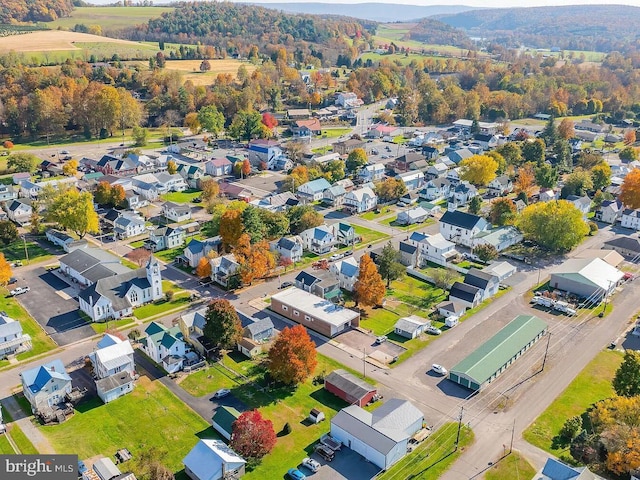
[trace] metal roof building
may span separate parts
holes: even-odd
[[[544,321],[537,317],[528,315],[519,315],[502,329],[449,371],[449,379],[469,389],[479,391],[496,378],[539,339],[545,334],[548,326]]]

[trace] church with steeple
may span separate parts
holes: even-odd
[[[133,309],[139,306],[163,298],[162,280],[160,270],[160,265],[157,259],[152,254],[145,267],[102,278],[81,291],[79,295],[79,307],[85,313],[95,322],[101,322],[111,319],[119,319],[133,314]]]

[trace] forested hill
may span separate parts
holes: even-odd
[[[31,21],[35,22],[42,21],[51,21],[61,17],[68,16],[73,9],[72,0],[0,0],[0,24],[4,23],[25,22]]]
[[[285,46],[288,51],[311,49],[317,52],[328,49],[343,53],[351,47],[355,40],[362,39],[362,44],[369,35],[367,28],[375,29],[375,22],[364,22],[344,17],[324,17],[300,14],[287,14],[279,11],[251,5],[236,4],[228,2],[198,2],[196,3],[180,3],[173,12],[164,13],[160,18],[150,20],[147,24],[136,27],[127,31],[126,36],[133,40],[184,42],[189,41],[199,41],[230,53],[235,52],[245,56],[253,44],[261,50],[265,48],[276,50],[278,46]]]
[[[428,44],[447,45],[451,45],[463,48],[473,48],[473,43],[467,35],[461,30],[431,18],[426,18],[415,24],[403,38],[407,40],[414,40]]]
[[[541,48],[557,47],[563,49],[607,51],[627,49],[631,43],[638,47],[640,27],[640,8],[620,5],[581,5],[575,6],[520,8],[475,10],[451,15],[436,16],[439,20],[454,27],[465,29],[470,35],[493,39],[508,46],[519,44]]]

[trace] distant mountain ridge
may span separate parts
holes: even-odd
[[[281,10],[285,12],[326,15],[337,15],[380,22],[396,22],[416,20],[437,15],[452,15],[469,11],[478,8],[462,5],[440,5],[426,6],[368,2],[369,3],[341,4],[316,2],[282,3],[252,2],[242,2],[253,5],[258,5],[265,8]]]

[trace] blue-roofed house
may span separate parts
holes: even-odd
[[[346,189],[341,185],[334,185],[324,191],[323,196],[322,203],[331,206],[335,207],[339,207],[343,204],[346,193]]]
[[[67,373],[61,360],[57,359],[34,368],[25,371],[20,374],[25,398],[29,401],[34,414],[41,412],[45,409],[54,407],[65,401],[67,394],[70,394],[72,389],[72,379]]]
[[[196,268],[200,260],[202,258],[212,251],[218,253],[222,242],[220,236],[216,236],[201,241],[193,238],[183,251],[183,260],[191,266],[189,267]]]
[[[297,195],[302,201],[311,202],[322,200],[325,190],[331,189],[331,185],[325,178],[320,178],[315,180],[308,182],[298,187],[297,191]]]
[[[267,317],[248,324],[243,331],[243,337],[248,338],[256,342],[264,342],[269,340],[274,336],[275,330],[273,323],[271,319]]]
[[[347,246],[351,246],[358,242],[359,238],[355,231],[354,227],[348,223],[344,222],[339,222],[332,225],[334,230],[334,234],[336,241],[342,245]]]
[[[399,262],[405,266],[414,267],[418,266],[419,262],[419,250],[417,246],[409,242],[401,241],[399,244]]]
[[[217,283],[225,287],[229,286],[231,278],[237,275],[241,266],[236,260],[234,254],[227,254],[210,260],[211,270],[211,279]]]
[[[593,473],[586,466],[578,467],[573,467],[553,458],[549,458],[542,469],[534,476],[532,480],[603,480],[603,478]]]
[[[355,284],[358,279],[359,271],[359,264],[357,260],[351,256],[347,258],[333,263],[329,270],[337,276],[339,287],[352,293]]]
[[[300,237],[303,243],[303,246],[305,250],[311,251],[319,255],[327,253],[337,244],[337,241],[332,228],[325,225],[319,225],[321,226],[314,227],[301,232]]]
[[[181,330],[179,326],[175,326],[170,329],[159,323],[155,322],[151,322],[145,330],[146,336],[140,339],[140,343],[142,351],[149,356],[152,360],[163,368],[169,373],[177,372],[183,368],[184,357],[186,352],[186,344]]]
[[[6,356],[24,352],[31,349],[32,345],[30,335],[23,332],[21,323],[11,318],[4,312],[0,312],[0,358],[5,358]]]
[[[303,245],[302,240],[298,237],[283,237],[278,240],[273,242],[272,241],[270,250],[279,254],[281,259],[286,259],[292,263],[300,261],[303,255]]]

